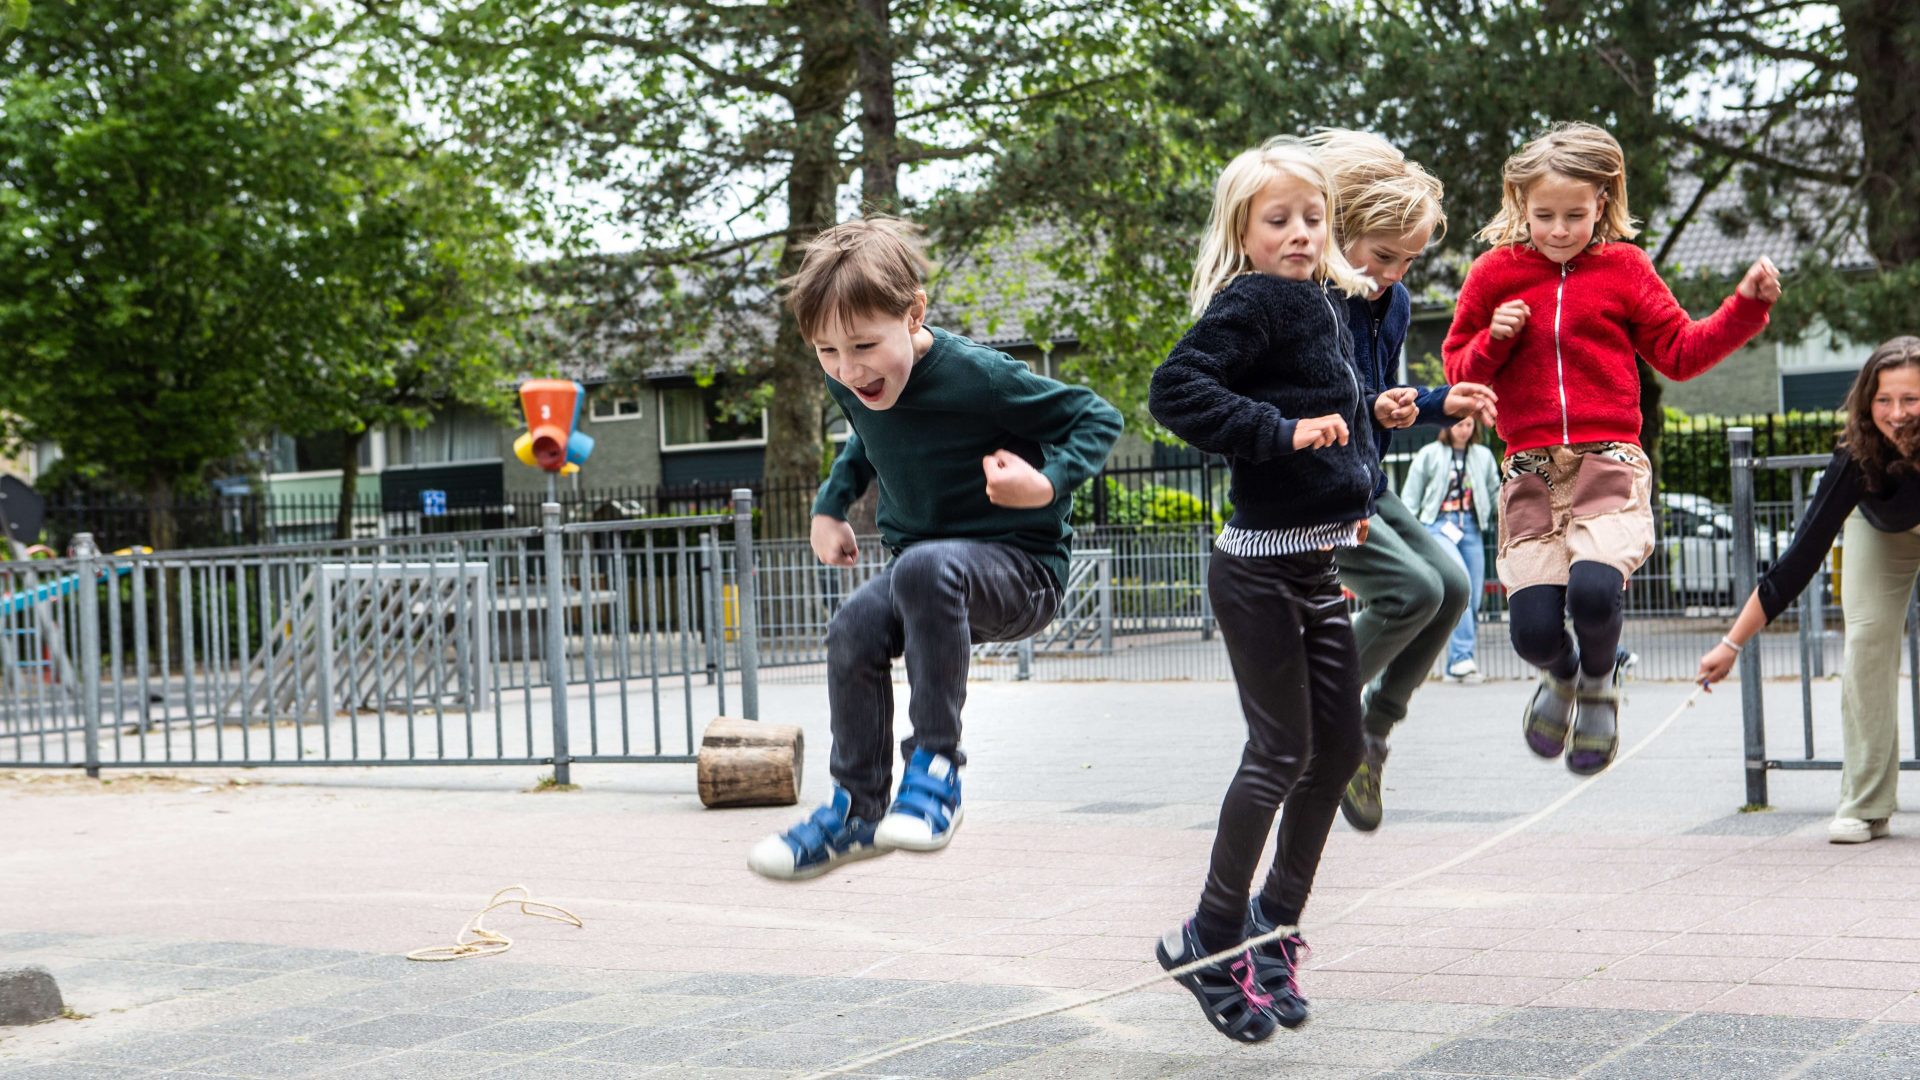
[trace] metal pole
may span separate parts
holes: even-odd
[[[757,576],[752,530],[753,492],[746,488],[735,488],[731,492],[734,509],[734,532],[736,551],[735,575],[738,594],[739,629],[739,658],[741,682],[742,714],[748,720],[759,720],[758,673]]]
[[[547,675],[551,698],[554,780],[556,784],[570,784],[570,764],[563,594],[564,552],[560,504],[550,500],[542,505],[542,525],[546,579],[547,621],[545,648]]]
[[[1814,650],[1820,646],[1815,637],[1816,602],[1821,584],[1816,573],[1796,601],[1796,610],[1800,656],[1800,679],[1803,713],[1803,736],[1804,756],[1808,761],[1815,757],[1811,685],[1815,663]],[[1794,468],[1791,472],[1794,522],[1798,523],[1804,510],[1804,485],[1803,470]]]
[[[99,614],[94,560],[100,555],[91,532],[81,532],[74,535],[72,545],[77,563],[75,597],[78,611],[81,681],[78,688],[84,724],[85,767],[88,777],[98,778],[100,773],[99,737],[100,715],[100,681]]]
[[[1096,569],[1100,576],[1098,596],[1099,616],[1101,631],[1101,649],[1103,654],[1112,654],[1113,647],[1112,577],[1110,555],[1101,555],[1096,561]]]
[[[1734,519],[1734,564],[1736,600],[1742,604],[1755,588],[1757,575],[1755,511],[1753,481],[1753,430],[1750,426],[1728,428]],[[1763,694],[1760,641],[1757,639],[1738,655],[1745,745],[1744,757],[1747,803],[1752,806],[1767,806]]]
[[[1017,664],[1016,681],[1027,681],[1031,679],[1034,650],[1032,636],[1020,640],[1017,650]]]

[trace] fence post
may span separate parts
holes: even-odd
[[[545,647],[547,674],[551,698],[554,783],[570,784],[570,752],[567,701],[567,678],[563,597],[564,585],[564,540],[561,521],[562,511],[559,503],[550,499],[542,505],[542,527],[546,578],[547,622]]]
[[[1101,645],[1103,654],[1111,654],[1113,649],[1112,573],[1110,556],[1102,555],[1097,560],[1096,567],[1100,577],[1098,597],[1101,632]]]
[[[85,769],[88,777],[98,779],[100,772],[99,736],[100,718],[100,692],[99,607],[95,577],[95,560],[99,554],[91,532],[79,532],[73,536],[72,549],[77,562],[75,594],[79,625],[80,675],[79,693],[84,727]]]
[[[1742,602],[1754,591],[1757,573],[1756,528],[1753,475],[1753,428],[1744,426],[1728,428],[1734,522],[1735,602]],[[1760,638],[1756,637],[1738,658],[1745,742],[1746,798],[1749,806],[1767,806],[1763,692]]]
[[[753,494],[751,488],[736,488],[731,491],[734,510],[734,532],[736,551],[735,571],[738,594],[742,715],[749,720],[759,720],[758,673],[757,577],[752,526]]]
[[[1020,640],[1017,649],[1017,660],[1016,681],[1031,681],[1034,650],[1032,636]]]

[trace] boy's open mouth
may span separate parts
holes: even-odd
[[[866,385],[852,387],[864,401],[873,402],[880,400],[885,388],[885,378],[879,378]]]

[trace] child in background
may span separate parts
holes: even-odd
[[[1198,914],[1162,938],[1156,957],[1168,970],[1232,948],[1253,936],[1299,922],[1340,797],[1362,756],[1357,652],[1334,562],[1334,550],[1361,544],[1380,475],[1376,448],[1365,433],[1371,412],[1340,295],[1364,295],[1372,289],[1329,241],[1335,193],[1313,150],[1298,140],[1281,138],[1238,156],[1220,176],[1190,295],[1196,322],[1152,377],[1149,404],[1154,418],[1198,450],[1231,458],[1233,516],[1217,540],[1209,569],[1209,596],[1235,675],[1250,736],[1224,802]],[[1302,939],[1295,933],[1181,978],[1215,1027],[1232,1038],[1252,1043],[1308,1018],[1294,975]],[[1260,895],[1249,900],[1249,889],[1276,812],[1284,804],[1275,861]]]
[[[843,862],[900,848],[926,852],[945,848],[962,821],[960,726],[972,643],[1020,641],[1052,621],[1067,575],[1072,491],[1101,468],[1123,425],[1118,411],[1091,392],[1037,375],[1016,359],[926,324],[925,257],[905,222],[877,217],[843,223],[816,236],[789,287],[788,302],[827,375],[827,387],[853,430],[814,501],[811,540],[816,557],[828,565],[853,566],[859,553],[846,511],[871,483],[879,483],[878,525],[892,562],[851,596],[834,616],[826,633],[834,797],[802,823],[757,845],[748,859],[753,870],[776,879],[812,878]],[[894,704],[891,660],[904,654],[911,687],[910,717],[915,733],[900,746],[908,764],[890,807]]]
[[[1420,424],[1446,425],[1458,416],[1493,416],[1495,396],[1487,387],[1471,383],[1427,388],[1401,386],[1397,374],[1411,316],[1411,297],[1400,281],[1412,264],[1445,229],[1441,182],[1376,135],[1329,128],[1310,137],[1334,185],[1338,210],[1334,220],[1335,241],[1352,267],[1375,283],[1372,292],[1346,298],[1345,309],[1370,403],[1369,437],[1384,458],[1394,429]],[[1392,728],[1407,717],[1410,697],[1423,684],[1470,601],[1471,579],[1388,485],[1384,472],[1378,482],[1367,544],[1335,551],[1341,582],[1367,605],[1354,621],[1363,693],[1364,758],[1342,798],[1341,810],[1350,825],[1361,831],[1377,830],[1383,818],[1382,774]]]
[[[1751,266],[1732,295],[1710,316],[1696,321],[1679,305],[1643,250],[1627,242],[1638,233],[1628,210],[1623,151],[1609,133],[1587,123],[1558,124],[1505,162],[1502,209],[1478,236],[1495,246],[1475,260],[1464,283],[1443,353],[1448,378],[1488,383],[1500,396],[1497,431],[1508,447],[1500,506],[1499,574],[1509,593],[1510,632],[1515,651],[1543,673],[1522,720],[1528,748],[1544,758],[1560,757],[1575,774],[1592,775],[1611,763],[1618,749],[1619,652],[1625,582],[1653,551],[1650,464],[1638,441],[1641,419],[1636,354],[1666,377],[1685,381],[1707,370],[1762,331],[1780,288],[1777,271],[1764,256]]]
[[[1449,638],[1446,669],[1448,682],[1477,683],[1483,680],[1474,661],[1476,649],[1477,615],[1484,583],[1485,557],[1482,536],[1492,522],[1500,484],[1498,464],[1491,450],[1478,439],[1476,418],[1469,416],[1442,430],[1436,440],[1421,449],[1412,459],[1401,494],[1402,500],[1450,555],[1457,557],[1469,577],[1472,600]]]

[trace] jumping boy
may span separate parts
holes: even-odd
[[[928,852],[946,847],[962,820],[960,722],[972,643],[1023,640],[1052,621],[1067,575],[1072,491],[1101,467],[1123,424],[1117,411],[1090,391],[1036,375],[1021,361],[926,324],[925,258],[908,223],[880,217],[847,222],[818,234],[788,285],[787,302],[827,375],[827,387],[853,430],[814,502],[810,542],[826,565],[855,566],[859,549],[845,515],[871,482],[879,483],[878,526],[893,560],[839,609],[827,632],[834,797],[805,820],[754,847],[748,865],[768,878],[802,879],[898,848]],[[894,701],[890,663],[904,654],[911,690],[905,774],[890,804]]]

